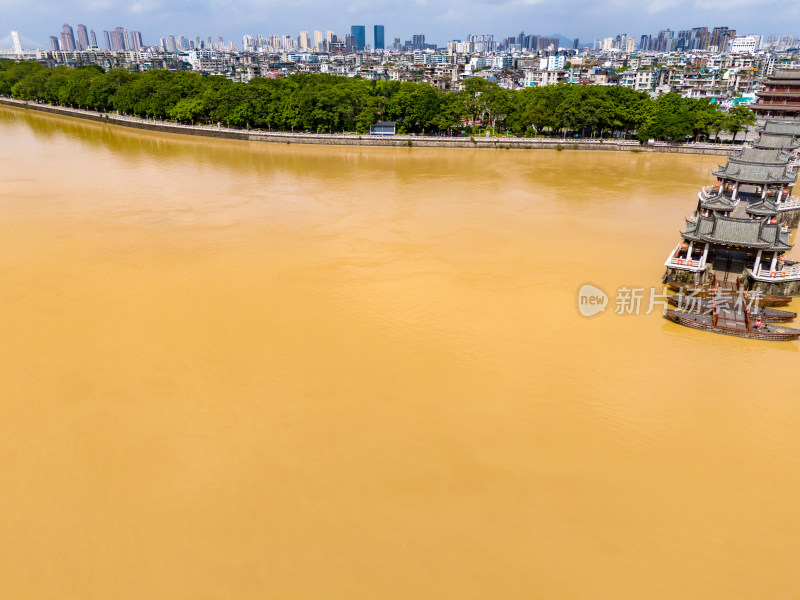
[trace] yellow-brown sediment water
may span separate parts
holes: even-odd
[[[606,598],[623,599],[792,598],[798,589],[795,565],[800,548],[800,404],[797,393],[798,344],[746,341],[682,328],[661,318],[661,304],[645,315],[686,216],[720,158],[639,153],[373,148],[258,144],[146,133],[0,107],[0,598],[254,598]],[[577,291],[588,282],[609,293],[607,311],[587,319],[578,312]],[[641,315],[614,315],[621,287],[643,289]]]

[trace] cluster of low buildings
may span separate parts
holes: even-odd
[[[31,57],[49,66],[65,65],[76,66],[95,64],[105,68],[125,68],[136,71],[155,69],[183,69],[222,76],[245,83],[256,77],[279,78],[295,73],[323,73],[368,79],[425,82],[444,90],[459,90],[465,78],[480,77],[510,89],[566,83],[621,86],[655,95],[676,92],[688,97],[709,98],[722,103],[753,101],[757,84],[777,68],[800,65],[800,37],[770,37],[765,41],[754,35],[741,36],[726,27],[698,28],[676,33],[665,29],[655,36],[641,36],[640,40],[624,34],[595,41],[592,47],[556,38],[523,34],[497,41],[491,35],[469,36],[465,41],[455,40],[440,48],[427,43],[421,34],[402,44],[397,37],[388,49],[366,47],[361,25],[342,41],[332,32],[304,32],[296,39],[289,36],[244,36],[241,50],[231,42],[168,37],[155,46],[143,46],[138,31],[134,42],[124,43],[124,29],[111,42],[111,49],[102,50],[80,29],[77,43],[71,44],[68,30],[61,32],[67,43],[56,44],[49,50],[39,50]],[[375,26],[375,40],[383,45],[383,26]]]

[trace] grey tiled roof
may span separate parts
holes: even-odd
[[[735,158],[731,157],[726,165],[718,170],[711,173],[715,176],[736,181],[758,183],[786,183],[795,182],[797,175],[788,171],[786,165],[764,165],[743,163],[737,162]]]
[[[709,234],[713,229],[714,222],[713,218],[702,218],[698,220],[697,234],[701,236]]]
[[[763,216],[768,216],[777,214],[777,207],[775,203],[767,199],[759,199],[759,200],[748,203],[746,210],[749,214]]]
[[[708,242],[714,244],[748,246],[746,247],[783,251],[791,248],[788,243],[788,234],[781,231],[780,224],[771,224],[765,219],[735,219],[712,215],[708,217],[699,217],[696,224],[687,220],[687,227],[683,234],[684,239]]]
[[[800,121],[793,122],[777,121],[767,121],[760,130],[764,133],[769,133],[783,135],[800,135]]]
[[[719,195],[701,201],[701,205],[705,208],[713,210],[726,211],[734,210],[733,209],[737,203],[723,194],[717,194]]]
[[[776,164],[778,165],[787,163],[790,157],[790,152],[778,149],[744,148],[729,159],[729,162],[732,161],[740,163]]]
[[[754,143],[754,148],[787,149],[792,149],[800,144],[800,139],[791,136],[781,135],[777,135],[773,133],[764,133],[759,137],[761,138]]]
[[[754,244],[759,243],[759,233],[761,228],[759,222],[749,220],[745,221],[739,220],[717,219],[716,226],[709,236],[721,242],[735,243]]]

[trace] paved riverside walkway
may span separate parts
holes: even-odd
[[[455,137],[441,136],[403,135],[385,136],[336,132],[330,133],[282,132],[255,129],[243,129],[224,127],[220,124],[214,125],[189,125],[155,119],[121,115],[115,112],[103,113],[89,110],[58,106],[4,97],[0,97],[0,103],[29,109],[140,129],[202,136],[265,142],[337,145],[485,148],[494,149],[546,149],[581,150],[626,151],[714,155],[728,156],[742,146],[702,143],[688,143],[682,144],[659,142],[642,146],[635,140],[614,140],[551,138],[539,138],[464,136]]]

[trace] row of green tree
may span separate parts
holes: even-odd
[[[400,133],[457,134],[486,129],[523,136],[571,134],[586,137],[608,137],[621,133],[636,135],[641,141],[652,138],[667,140],[707,139],[725,130],[735,134],[754,122],[752,111],[738,106],[725,113],[707,100],[683,98],[676,94],[665,94],[654,100],[647,94],[621,87],[562,84],[511,91],[478,77],[466,80],[459,92],[443,91],[423,83],[369,80],[320,74],[298,74],[278,79],[254,78],[249,84],[235,83],[221,76],[206,76],[186,71],[154,70],[138,73],[117,68],[106,72],[97,66],[50,69],[32,61],[0,60],[0,94],[26,100],[190,123],[218,123],[238,127],[319,132],[355,131],[363,134],[378,120],[396,121]]]

